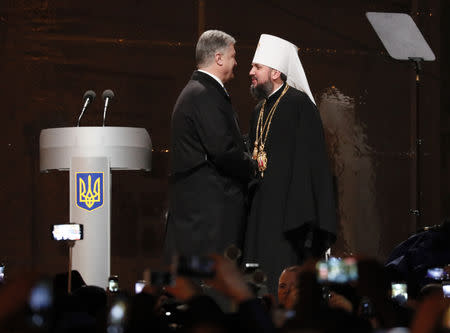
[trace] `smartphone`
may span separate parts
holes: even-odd
[[[74,241],[83,239],[83,226],[84,225],[80,224],[68,223],[70,224],[56,224],[52,226],[52,236],[54,240],[61,241]]]
[[[117,275],[113,275],[108,278],[108,290],[113,293],[115,293],[119,291],[119,280]]]
[[[316,267],[316,271],[317,281],[320,283],[331,283],[340,284],[355,281],[358,279],[358,275],[357,264],[356,259],[349,257],[342,260],[334,257],[332,257],[327,261],[321,261],[317,262]]]
[[[183,276],[202,278],[210,278],[215,275],[214,266],[214,260],[208,257],[204,256],[181,256],[178,258],[177,269],[177,274]]]
[[[442,284],[442,288],[443,294],[445,298],[450,298],[450,281],[443,281]]]
[[[135,294],[138,294],[142,292],[147,283],[145,280],[140,280],[135,282]]]
[[[404,304],[408,300],[407,285],[406,283],[402,282],[392,282],[391,285],[391,298],[395,300],[400,304]]]
[[[360,316],[367,319],[372,318],[374,315],[374,311],[372,303],[367,297],[363,297],[360,302],[358,311]]]

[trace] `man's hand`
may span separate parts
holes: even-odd
[[[215,262],[215,277],[207,280],[208,285],[212,286],[237,303],[241,303],[254,297],[250,290],[237,266],[229,260],[217,254],[211,255]]]
[[[354,312],[353,311],[353,306],[351,302],[346,298],[343,296],[339,294],[334,292],[330,292],[330,297],[328,301],[328,305],[332,308],[337,308],[342,309],[350,313]]]
[[[164,289],[177,299],[185,302],[194,297],[202,293],[200,287],[195,284],[188,278],[181,276],[177,276],[176,280],[174,285],[164,287],[166,288]]]

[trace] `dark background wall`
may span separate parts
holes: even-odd
[[[39,133],[44,128],[74,126],[81,108],[81,98],[85,90],[92,89],[99,95],[106,88],[112,89],[117,97],[110,109],[107,126],[130,126],[147,128],[153,142],[153,169],[151,173],[131,172],[113,172],[112,213],[112,274],[118,274],[125,289],[142,276],[143,269],[157,263],[161,251],[167,206],[169,129],[173,103],[194,69],[194,48],[199,29],[222,29],[239,40],[236,46],[238,66],[235,77],[228,87],[239,115],[242,132],[247,131],[251,111],[255,103],[248,94],[250,65],[260,33],[271,33],[296,44],[324,123],[339,197],[340,228],[338,241],[333,248],[334,255],[363,254],[385,260],[392,248],[420,227],[440,223],[441,218],[450,214],[449,187],[450,102],[447,92],[449,84],[449,38],[450,6],[447,0],[350,0],[280,1],[258,0],[222,2],[214,0],[144,1],[0,0],[0,94],[2,117],[0,135],[1,176],[0,201],[2,212],[0,235],[0,260],[6,262],[10,275],[34,268],[51,273],[64,272],[67,262],[67,248],[50,239],[50,225],[69,220],[69,199],[68,173],[39,173]],[[424,144],[421,167],[422,215],[419,223],[408,211],[413,208],[416,184],[414,161],[415,101],[414,69],[411,63],[393,60],[389,57],[365,16],[366,11],[400,12],[411,14],[436,55],[437,61],[424,63],[419,99],[420,127]],[[102,103],[99,97],[83,119],[81,125],[101,125]]]

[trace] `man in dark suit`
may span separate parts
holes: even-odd
[[[253,169],[252,159],[246,152],[235,113],[232,107],[230,98],[223,84],[233,78],[233,70],[236,65],[234,44],[236,39],[221,31],[210,30],[201,34],[196,47],[196,59],[198,70],[194,71],[190,80],[179,96],[174,108],[171,125],[171,169],[169,213],[165,245],[165,254],[200,255],[216,252],[221,253],[232,244],[241,248],[243,239],[245,216],[244,198],[246,186]]]

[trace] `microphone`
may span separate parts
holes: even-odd
[[[89,90],[85,92],[83,96],[83,107],[77,122],[77,127],[79,127],[80,121],[85,111],[90,103],[95,99],[96,95],[95,91]]]
[[[109,103],[114,97],[114,94],[112,90],[108,89],[102,93],[102,99],[103,99],[105,103],[104,105],[103,120],[103,126],[105,126],[106,111]]]

